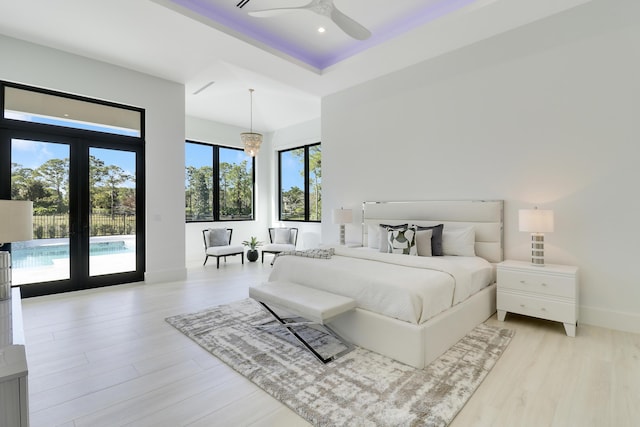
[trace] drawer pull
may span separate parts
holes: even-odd
[[[522,308],[525,308],[525,305],[524,304],[520,304],[521,309]]]
[[[545,307],[543,307],[542,306],[541,311],[546,312],[547,311]]]
[[[543,283],[540,284],[544,287],[548,286],[547,285],[547,284],[543,282]]]

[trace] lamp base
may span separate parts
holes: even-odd
[[[531,233],[531,264],[535,266],[544,267],[544,233]]]
[[[6,251],[0,251],[0,301],[7,300],[11,298],[11,261],[10,253]]]
[[[345,245],[345,226],[344,224],[340,224],[340,245]]]

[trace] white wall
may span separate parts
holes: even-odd
[[[640,332],[640,272],[638,266],[637,222],[640,217],[640,199],[638,195],[640,146],[639,107],[640,92],[639,7],[633,0],[595,0],[589,4],[325,98],[322,103],[323,164],[324,189],[322,235],[327,240],[335,231],[328,212],[338,206],[353,207],[357,216],[363,200],[476,199],[505,199],[505,257],[527,261],[529,236],[518,231],[517,210],[535,205],[555,211],[556,230],[546,236],[546,262],[573,264],[580,267],[580,322]],[[347,240],[359,239],[358,218],[347,229]]]
[[[178,84],[79,56],[6,37],[0,35],[0,79],[145,108],[146,114],[146,282],[153,282],[174,280],[186,277],[184,257],[185,240],[183,203],[177,202],[184,199],[184,146],[185,124],[184,87]]]

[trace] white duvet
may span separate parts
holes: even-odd
[[[382,253],[367,250],[336,247],[334,256],[329,259],[317,259],[294,256],[281,256],[277,258],[268,281],[288,281],[350,297],[357,301],[358,307],[404,321],[419,324],[467,298],[479,290],[493,282],[493,266],[487,261],[478,257],[445,256],[441,257],[424,257]]]

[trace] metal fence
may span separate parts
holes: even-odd
[[[97,236],[126,235],[135,235],[136,223],[135,215],[119,214],[99,214],[93,213],[90,217],[90,236]],[[58,238],[65,238],[69,237],[69,216],[65,214],[53,214],[49,215],[33,215],[33,235],[34,239]]]

